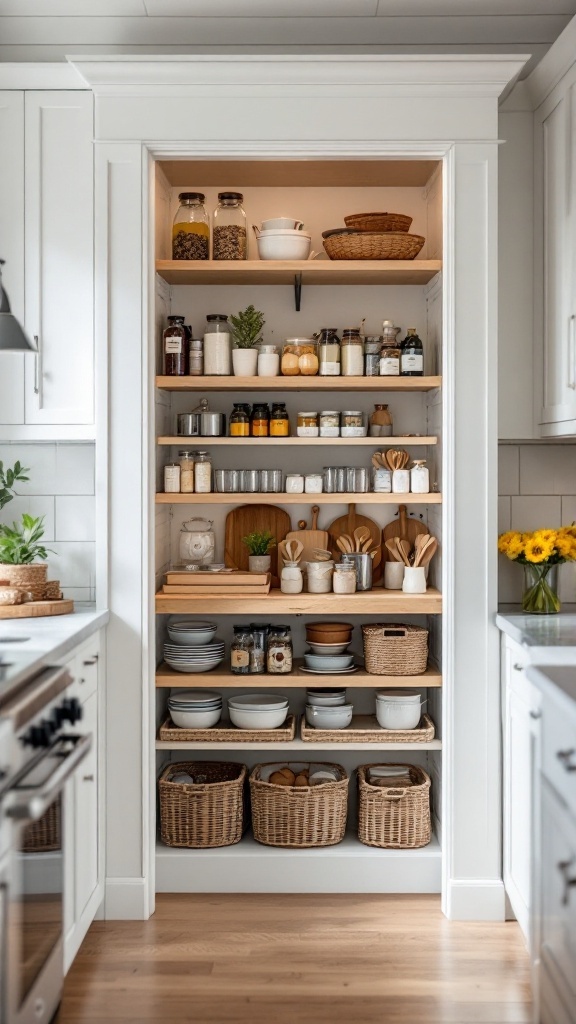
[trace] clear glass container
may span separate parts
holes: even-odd
[[[188,373],[192,376],[202,376],[204,371],[203,346],[203,338],[190,338],[188,342]]]
[[[247,242],[246,215],[242,206],[243,200],[243,194],[235,192],[220,192],[218,196],[218,203],[213,216],[213,260],[245,260],[247,256]]]
[[[194,453],[195,457],[194,475],[195,493],[210,493],[212,490],[212,464],[210,452],[205,451],[199,451]]]
[[[246,437],[250,435],[250,412],[247,411],[244,403],[234,403],[232,412],[229,421],[229,432],[231,437]]]
[[[292,672],[293,656],[291,633],[290,627],[286,625],[277,625],[271,627],[268,637],[267,646],[267,669],[269,674],[286,674]]]
[[[281,361],[281,374],[289,376],[298,375],[317,375],[319,370],[318,343],[314,338],[287,338],[283,346]]]
[[[400,331],[400,328],[395,327],[392,321],[386,320],[383,323],[382,345],[380,356],[380,375],[385,376],[396,376],[400,374],[400,347],[397,341],[397,336]]]
[[[180,469],[180,491],[183,493],[194,493],[194,452],[187,450],[181,450],[178,454]]]
[[[297,436],[302,437],[319,437],[319,414],[315,411],[300,411],[297,415]]]
[[[256,403],[253,407],[250,419],[250,436],[257,437],[268,437],[270,434],[270,410],[267,403]]]
[[[364,343],[358,329],[344,329],[341,344],[341,372],[343,376],[363,376],[364,372]]]
[[[261,674],[266,672],[266,640],[269,628],[265,625],[251,624],[250,628],[252,633],[253,643],[253,647],[250,653],[250,672],[253,674]]]
[[[179,194],[180,205],[174,219],[172,233],[172,259],[177,260],[209,260],[210,233],[209,217],[204,206],[205,194],[194,192],[188,192]]]
[[[338,437],[340,434],[340,412],[335,410],[324,410],[320,412],[319,423],[319,433],[320,437]]]
[[[162,343],[163,349],[163,374],[169,376],[181,376],[186,374],[186,352],[188,344],[188,337],[187,330],[184,324],[184,316],[174,315],[167,318],[169,326],[164,330]]]
[[[383,339],[379,336],[369,336],[365,338],[364,347],[364,372],[365,376],[378,376],[380,372],[380,353]]]
[[[357,576],[356,567],[353,562],[343,562],[335,564],[332,581],[333,592],[339,594],[349,594],[356,592],[356,582]]]
[[[319,375],[324,376],[329,376],[340,375],[341,369],[341,353],[340,340],[336,332],[336,328],[322,328],[318,340]]]
[[[290,436],[290,422],[285,403],[273,403],[270,418],[270,436],[286,437]]]
[[[207,324],[203,338],[204,360],[204,375],[209,376],[213,375],[217,376],[232,375],[232,362],[231,358],[232,346],[232,335],[227,315],[221,314],[211,314],[206,316]]]
[[[245,626],[233,626],[234,636],[231,645],[231,663],[230,667],[231,673],[238,674],[249,674],[251,670],[250,666],[254,645],[253,635],[249,627]]]

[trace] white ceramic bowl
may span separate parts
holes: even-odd
[[[261,711],[265,710],[272,711],[282,710],[288,706],[288,700],[280,695],[276,694],[256,694],[252,693],[229,698],[228,704],[240,710],[244,709],[246,710]]]
[[[260,260],[306,260],[309,256],[311,245],[311,237],[299,231],[286,234],[276,231],[258,235],[257,242]]]
[[[278,710],[254,711],[243,709],[234,708],[229,705],[229,712],[230,718],[233,724],[242,729],[272,729],[280,727],[285,721],[288,714],[288,707]]]
[[[172,720],[176,726],[184,728],[209,728],[215,725],[220,720],[221,714],[221,708],[208,711],[179,711],[172,709],[170,711]]]
[[[312,641],[308,641],[308,644],[312,652],[317,655],[325,655],[330,656],[342,654],[346,652],[351,642],[335,644],[323,643],[316,643]]]
[[[376,690],[376,699],[388,703],[417,703],[421,701],[420,691],[409,689],[404,690],[399,689]]]
[[[353,664],[354,654],[331,655],[333,656],[321,655],[317,655],[305,653],[304,657],[308,667],[315,669],[328,671],[333,670],[341,670],[349,667]]]
[[[167,664],[176,671],[192,674],[203,673],[207,672],[219,666],[224,661],[223,657],[214,661],[204,662],[196,662],[192,663],[184,661],[173,661],[168,658],[165,658]]]
[[[394,730],[410,730],[417,727],[421,717],[421,704],[409,703],[405,704],[393,703],[385,703],[381,701],[376,701],[376,715],[378,722],[382,728]]]
[[[209,689],[187,689],[175,688],[170,691],[169,700],[177,703],[191,701],[198,703],[209,703],[217,701],[222,701],[222,696],[218,691]]]
[[[277,230],[296,230],[301,231],[301,228],[298,228],[297,225],[302,225],[302,222],[298,220],[286,217],[279,217],[262,221],[261,228],[262,231]]]
[[[180,629],[176,630],[174,627],[168,626],[168,634],[171,641],[178,645],[186,645],[199,646],[209,644],[214,638],[217,629],[216,625],[213,629],[197,630],[188,630]]]
[[[334,708],[320,707],[309,704],[307,704],[305,710],[306,720],[308,724],[316,728],[325,729],[341,729],[347,727],[352,720],[353,712],[353,705],[349,704]]]
[[[311,695],[308,691],[307,698],[308,703],[317,707],[337,707],[346,704],[346,694],[344,693],[340,696],[333,697],[319,696]]]

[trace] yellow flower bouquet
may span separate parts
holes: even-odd
[[[525,583],[522,604],[523,610],[530,613],[547,614],[559,612],[560,606],[555,579],[556,567],[564,562],[576,560],[576,524],[555,530],[551,529],[542,529],[529,533],[509,531],[501,535],[498,540],[498,550],[512,560],[524,566]]]

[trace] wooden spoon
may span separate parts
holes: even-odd
[[[359,527],[354,530],[354,538],[355,544],[354,549],[356,552],[360,552],[362,548],[362,544],[368,539],[371,539],[371,535],[370,531],[367,527],[363,526],[364,527]]]
[[[353,553],[354,549],[350,536],[345,534],[338,538],[336,542],[338,547],[341,552],[346,553]]]
[[[414,565],[419,565],[419,556],[422,549],[425,545],[430,539],[430,534],[420,534],[416,536],[414,544]]]
[[[313,548],[313,553],[315,557],[318,561],[326,561],[331,559],[332,555],[330,551],[326,549]]]
[[[429,542],[421,552],[419,564],[424,567],[428,565],[438,549],[438,540],[432,536]]]
[[[399,562],[403,561],[397,549],[396,544],[396,538],[393,539],[388,539],[385,541],[385,545],[393,561]]]
[[[400,560],[404,562],[405,566],[410,566],[409,556],[410,550],[410,545],[408,541],[402,539],[397,537],[395,540],[397,549],[400,556]]]

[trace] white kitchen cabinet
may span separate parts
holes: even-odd
[[[68,91],[0,93],[0,114],[3,144],[0,159],[0,257],[7,260],[5,282],[15,314],[22,318],[29,337],[37,339],[38,354],[0,355],[0,419],[6,439],[91,438],[94,434],[94,219],[93,96],[89,91]]]
[[[545,777],[541,782],[542,851],[540,926],[541,957],[540,978],[541,1001],[544,1005],[541,1015],[542,1024],[574,1024],[576,1001],[576,980],[574,972],[576,961],[576,821],[570,815],[567,808]]]

